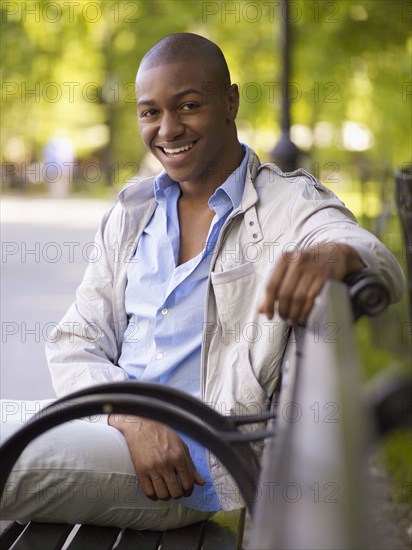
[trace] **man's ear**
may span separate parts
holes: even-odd
[[[239,106],[239,93],[237,84],[232,84],[228,89],[226,93],[227,109],[228,120],[233,122],[236,118]]]

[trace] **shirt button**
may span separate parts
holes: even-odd
[[[253,237],[255,240],[258,236],[258,234],[254,233],[253,236]]]
[[[254,222],[252,221],[250,221],[249,224],[250,226],[254,226]]]
[[[162,315],[167,315],[169,311],[168,308],[163,308],[161,311]]]
[[[165,356],[164,355],[162,352],[158,352],[156,355],[156,359],[160,360],[161,359]]]

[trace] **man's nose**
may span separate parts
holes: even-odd
[[[180,135],[184,132],[184,126],[181,121],[177,113],[169,112],[164,112],[162,117],[158,134],[160,138],[167,140],[172,140]]]

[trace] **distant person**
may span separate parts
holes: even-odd
[[[165,37],[145,54],[137,74],[138,118],[140,133],[147,148],[163,164],[164,172],[124,188],[114,206],[104,217],[96,237],[96,257],[90,263],[73,303],[46,349],[54,386],[58,396],[104,382],[126,380],[158,383],[183,390],[229,415],[266,411],[279,378],[279,370],[291,323],[304,323],[321,288],[328,279],[340,279],[366,268],[376,273],[388,287],[392,302],[400,299],[405,281],[399,263],[378,239],[358,225],[353,215],[333,193],[302,169],[285,174],[273,163],[262,164],[254,152],[239,141],[235,122],[239,105],[238,86],[232,84],[225,58],[217,45],[198,35],[181,33]],[[77,421],[55,429],[28,448],[10,478],[2,517],[24,520],[104,524],[139,529],[168,529],[199,521],[217,510],[242,507],[239,494],[226,470],[202,445],[160,423],[138,417],[109,415],[98,423]],[[18,414],[4,429],[8,434],[22,424]],[[255,327],[255,332],[244,333],[245,327]]]
[[[75,153],[73,142],[64,130],[59,130],[49,139],[44,148],[44,162],[43,173],[47,182],[50,196],[54,198],[64,198],[68,196],[71,191]]]

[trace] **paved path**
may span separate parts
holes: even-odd
[[[392,482],[379,460],[378,450],[376,448],[371,454],[369,458],[369,466],[366,479],[368,492],[367,505],[367,518],[371,527],[371,534],[367,550],[407,550],[412,548],[412,511],[410,506],[406,503],[395,501],[391,490]]]
[[[53,200],[49,199],[30,199],[3,197],[1,203],[1,235],[2,247],[1,270],[1,327],[2,331],[0,397],[19,399],[44,399],[54,395],[45,360],[44,347],[53,323],[58,322],[74,299],[75,290],[81,279],[101,215],[111,204],[107,201],[80,199]]]

